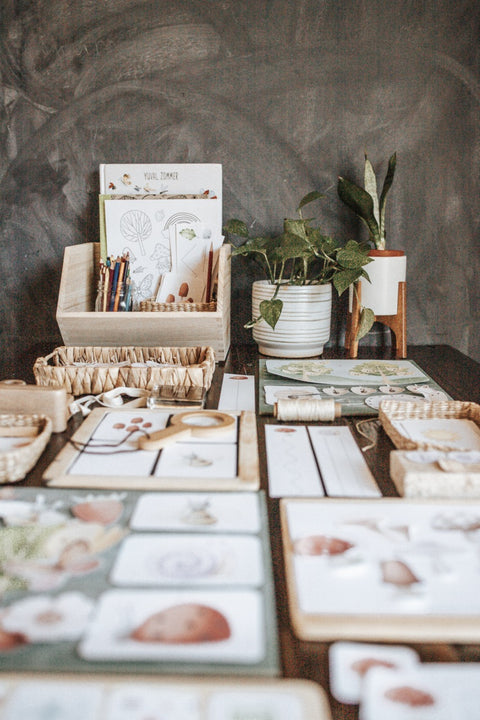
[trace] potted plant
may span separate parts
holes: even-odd
[[[368,277],[364,267],[370,261],[368,244],[350,240],[343,247],[334,238],[324,235],[319,228],[314,226],[312,218],[304,218],[302,210],[307,205],[323,196],[315,190],[302,199],[297,209],[298,218],[284,220],[282,233],[272,237],[251,237],[246,223],[236,219],[229,220],[224,227],[225,237],[233,244],[232,255],[250,256],[260,267],[266,279],[252,283],[252,320],[245,326],[253,328],[253,336],[263,354],[281,357],[310,357],[321,354],[330,334],[332,285],[340,296],[349,286],[361,277]],[[232,241],[232,237],[242,238],[243,244],[235,245]]]
[[[339,177],[337,188],[340,199],[361,218],[369,230],[369,241],[373,246],[369,254],[374,261],[369,268],[369,282],[361,281],[361,304],[362,308],[361,321],[363,328],[357,335],[357,339],[366,333],[365,329],[371,327],[376,316],[384,316],[397,315],[398,283],[406,280],[406,259],[404,251],[386,249],[386,224],[385,220],[387,196],[394,179],[396,167],[396,152],[388,159],[388,167],[380,195],[378,195],[376,174],[370,161],[365,153],[364,174],[364,188],[343,177]]]

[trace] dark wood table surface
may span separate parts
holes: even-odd
[[[279,517],[279,500],[268,499],[271,546],[276,591],[278,631],[282,663],[281,672],[283,677],[308,679],[320,684],[329,694],[328,659],[329,643],[299,641],[293,633],[289,622]],[[433,346],[409,346],[407,357],[415,362],[454,399],[480,403],[480,364],[450,346],[437,345]],[[208,397],[207,406],[211,408],[217,407],[224,372],[257,375],[259,356],[255,345],[232,346],[226,361],[218,365]],[[457,662],[480,661],[480,645],[408,644],[417,651],[423,662]],[[364,454],[384,496],[396,496],[396,490],[389,477],[389,453],[394,447],[384,432],[380,429],[377,444]],[[40,486],[43,472],[66,442],[67,437],[79,426],[78,415],[70,421],[66,432],[53,435],[47,448],[34,469],[20,485]],[[268,490],[264,431],[264,425],[275,421],[271,416],[257,416],[262,489]],[[342,705],[330,696],[332,715],[335,720],[358,718],[357,706]],[[392,357],[390,349],[360,348],[358,358],[381,358],[388,359]],[[335,422],[350,425],[360,444],[365,444],[365,439],[361,439],[356,432],[355,423],[358,418],[342,418]],[[336,350],[325,350],[324,358],[341,358],[347,356]],[[29,368],[23,373],[16,375],[32,382]]]

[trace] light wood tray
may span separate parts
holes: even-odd
[[[327,521],[340,505],[348,506],[348,517],[352,520],[359,516],[373,523],[381,508],[397,507],[407,520],[408,507],[424,508],[442,513],[480,517],[480,503],[471,501],[409,500],[389,498],[370,500],[299,499],[281,500],[281,523],[290,617],[295,634],[303,640],[322,641],[348,640],[394,642],[453,642],[468,643],[480,641],[480,629],[479,614],[434,614],[426,607],[403,613],[381,613],[373,603],[370,612],[356,613],[356,597],[361,598],[362,587],[359,580],[358,591],[346,596],[351,598],[351,612],[324,612],[308,613],[301,609],[293,548],[294,539],[290,532],[288,517],[288,506],[314,504],[321,508]],[[356,569],[352,567],[342,569],[355,581]],[[317,522],[317,534],[322,535],[322,521]],[[382,543],[382,533],[373,531],[379,538],[373,542]],[[449,554],[447,563],[455,563],[454,556]],[[322,560],[331,561],[332,557],[325,556]],[[313,566],[310,577],[315,577]],[[472,572],[472,584],[476,581]],[[340,566],[336,572],[343,573]],[[316,589],[321,596],[321,589]],[[396,589],[392,587],[393,595]]]
[[[260,480],[256,418],[254,413],[245,411],[241,412],[232,411],[230,414],[238,416],[237,463],[237,474],[234,478],[167,477],[114,475],[110,476],[69,474],[69,469],[80,452],[71,443],[65,446],[46,470],[43,477],[49,486],[66,487],[143,490],[213,491],[258,490],[260,486]],[[80,444],[87,443],[104,414],[111,411],[103,408],[93,410],[73,436],[72,440]],[[183,412],[184,408],[169,410],[171,414]],[[131,410],[125,410],[126,416],[131,416]]]
[[[220,678],[213,680],[191,679],[172,677],[167,679],[155,678],[139,674],[129,676],[128,685],[133,696],[144,689],[144,693],[172,691],[179,694],[191,694],[197,697],[199,708],[198,720],[207,720],[212,716],[208,711],[209,703],[220,693],[235,693],[248,698],[248,693],[257,694],[270,693],[291,696],[299,704],[301,714],[295,717],[299,720],[331,720],[331,712],[325,691],[318,685],[310,681],[293,679],[263,680],[257,681],[236,677],[234,681]],[[20,691],[23,695],[31,682],[41,683],[43,692],[47,692],[51,688],[53,694],[75,692],[81,684],[82,689],[101,693],[100,709],[97,715],[98,720],[105,719],[105,709],[113,692],[126,689],[125,677],[98,673],[87,678],[72,674],[52,675],[42,673],[2,674],[2,687],[4,691],[0,700],[0,714],[12,693]]]

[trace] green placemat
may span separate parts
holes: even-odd
[[[331,360],[311,359],[299,360],[277,359],[266,360],[260,358],[258,378],[258,407],[261,415],[273,414],[273,405],[266,402],[265,395],[265,386],[272,386],[280,388],[295,387],[300,394],[306,387],[312,386],[317,389],[322,399],[333,398],[341,405],[343,415],[355,415],[376,416],[379,408],[374,406],[382,398],[389,396],[406,397],[422,399],[423,395],[410,391],[407,386],[419,385],[443,393],[448,400],[452,398],[412,360]],[[400,388],[399,392],[380,392],[380,387]],[[352,392],[352,388],[365,388],[369,393]]]

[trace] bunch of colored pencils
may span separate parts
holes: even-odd
[[[96,310],[105,312],[130,311],[133,303],[132,288],[132,284],[130,276],[130,267],[129,256],[128,253],[124,255],[115,257],[107,257],[106,261],[100,259],[100,274],[96,306]]]

